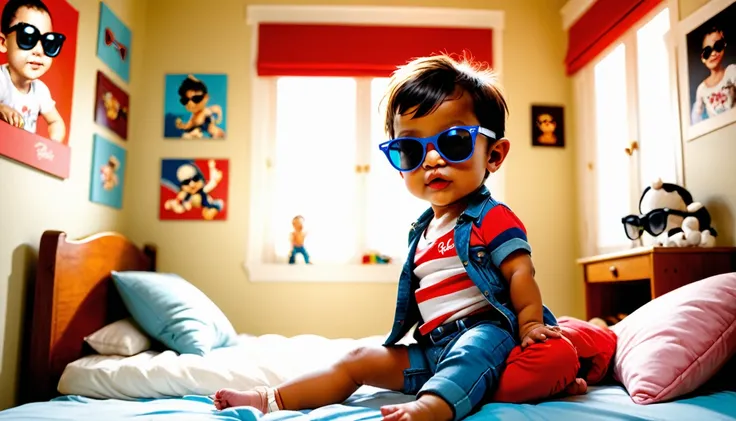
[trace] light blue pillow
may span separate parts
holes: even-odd
[[[113,271],[112,276],[117,289],[125,305],[133,318],[149,335],[180,354],[188,354],[205,355],[213,349],[236,344],[237,335],[231,323],[218,307],[200,290],[176,274],[139,271]]]

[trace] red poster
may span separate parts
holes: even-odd
[[[225,220],[227,215],[229,172],[229,162],[225,159],[163,159],[161,165],[160,195],[159,214],[161,220]]]
[[[69,144],[77,42],[78,12],[66,0],[44,0],[45,10],[22,7],[15,11],[8,33],[0,36],[0,154],[62,178],[67,178],[69,174],[70,153]],[[8,4],[7,0],[0,0],[0,7],[4,10]],[[58,39],[64,39],[59,51]],[[29,95],[22,95],[24,85]],[[50,127],[47,118],[55,124]]]

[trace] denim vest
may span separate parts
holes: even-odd
[[[470,237],[473,223],[479,228],[488,211],[499,204],[491,196],[484,184],[480,189],[473,193],[465,210],[458,218],[454,231],[454,237],[457,254],[465,267],[469,277],[480,290],[490,304],[499,314],[500,319],[505,322],[507,328],[518,341],[518,321],[510,299],[510,290],[499,269],[493,264],[490,253],[485,246],[470,247]],[[433,210],[430,208],[413,224],[409,234],[409,253],[400,275],[395,314],[391,332],[385,341],[384,345],[393,345],[403,338],[416,323],[422,323],[414,292],[419,287],[419,280],[413,273],[415,255],[418,241],[433,217]],[[556,318],[547,307],[543,305],[543,323],[550,325],[557,325]],[[415,338],[419,339],[418,328],[415,332]]]

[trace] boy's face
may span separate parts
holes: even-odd
[[[24,50],[18,47],[16,40],[17,33],[14,30],[12,33],[0,35],[0,52],[7,53],[9,66],[13,71],[26,80],[34,80],[38,79],[46,73],[52,64],[52,58],[47,56],[44,52],[40,41],[30,50]],[[42,34],[49,32],[53,30],[50,16],[46,12],[31,8],[25,7],[21,7],[16,13],[15,17],[11,22],[10,27],[22,22],[35,26]]]
[[[723,33],[719,31],[711,33],[705,36],[702,44],[702,48],[710,47],[710,54],[707,58],[701,57],[702,61],[708,69],[713,69],[717,68],[721,65],[725,51],[723,48],[715,48],[716,43],[722,44],[724,39]],[[717,51],[719,49],[722,51]]]
[[[185,96],[189,101],[186,103],[185,108],[188,112],[192,113],[196,113],[202,111],[206,107],[208,100],[208,94],[205,94],[201,91],[190,90],[186,91]]]
[[[297,231],[301,231],[303,228],[303,222],[301,218],[294,218],[292,222],[293,228]]]
[[[537,122],[539,129],[544,133],[550,133],[554,132],[556,128],[556,124],[554,120],[551,115],[544,113],[539,116]]]
[[[448,206],[470,194],[482,184],[486,171],[495,172],[500,163],[489,163],[490,152],[488,139],[480,133],[477,137],[473,155],[466,161],[459,163],[448,163],[439,154],[432,145],[428,145],[424,162],[414,171],[400,173],[405,182],[407,189],[414,195],[431,203],[434,208]],[[454,126],[467,126],[480,125],[474,112],[472,98],[464,92],[459,98],[446,100],[432,113],[416,119],[412,119],[414,112],[396,116],[394,125],[396,136],[427,137],[432,136]],[[440,180],[431,181],[439,175]]]

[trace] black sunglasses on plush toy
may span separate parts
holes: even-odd
[[[654,237],[658,236],[664,232],[667,226],[667,222],[669,215],[686,217],[690,215],[689,213],[673,209],[665,208],[660,208],[652,210],[645,215],[641,216],[637,215],[629,215],[622,218],[622,221],[627,237],[632,240],[636,240],[640,238],[643,231],[645,231]]]
[[[11,27],[8,31],[8,35],[13,32],[16,31],[16,42],[19,48],[23,50],[32,50],[40,40],[44,53],[49,57],[56,57],[60,52],[63,44],[66,38],[62,33],[50,32],[41,34],[39,29],[33,25],[21,22]]]

